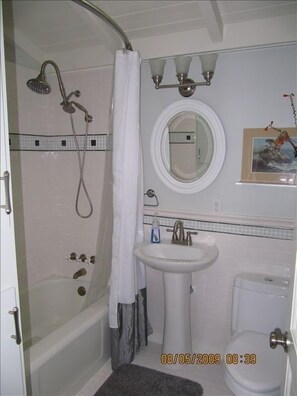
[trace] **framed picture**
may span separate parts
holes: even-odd
[[[241,181],[249,183],[260,183],[284,185],[293,185],[296,183],[297,163],[297,132],[296,128],[279,128],[283,133],[281,133],[270,128],[268,130],[262,129],[244,129],[243,144]],[[286,131],[287,135],[283,132]]]

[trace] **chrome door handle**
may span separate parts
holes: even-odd
[[[2,180],[4,181],[5,195],[5,201],[6,201],[5,205],[1,205],[0,207],[5,209],[6,214],[10,214],[11,212],[11,203],[10,196],[9,179],[10,175],[8,171],[6,171],[3,173],[3,177],[0,177],[0,180]]]
[[[289,348],[290,342],[288,338],[288,332],[282,333],[280,329],[279,328],[275,328],[275,330],[270,333],[270,348],[274,349],[279,345],[283,346],[285,352],[287,353]]]
[[[14,307],[12,311],[9,311],[9,315],[10,314],[14,316],[15,325],[16,335],[11,335],[11,338],[15,339],[17,345],[20,345],[22,341],[21,336],[19,321],[19,309],[16,307]]]

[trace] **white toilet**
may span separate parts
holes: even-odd
[[[289,279],[281,277],[250,273],[242,273],[235,278],[233,290],[232,317],[232,338],[225,351],[225,381],[232,392],[237,396],[279,396],[283,364],[285,360],[284,350],[279,346],[275,349],[270,348],[269,334],[277,327],[284,331],[287,310],[288,290]],[[257,359],[253,365],[253,358]]]

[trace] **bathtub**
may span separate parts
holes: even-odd
[[[25,361],[29,367],[27,378],[29,393],[35,396],[45,396],[74,395],[102,365],[107,361],[110,356],[108,317],[108,294],[81,312],[84,298],[78,294],[77,289],[82,286],[88,289],[89,283],[79,279],[76,280],[59,276],[52,276],[37,284],[27,291],[28,307],[28,315],[22,318]]]

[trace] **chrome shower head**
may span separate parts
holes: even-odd
[[[51,91],[50,85],[48,83],[44,74],[42,73],[40,73],[35,79],[31,79],[27,81],[27,85],[29,89],[30,89],[34,92],[40,94],[49,94]]]
[[[54,67],[58,81],[61,95],[63,100],[60,104],[65,112],[71,114],[76,111],[75,107],[76,107],[85,113],[85,121],[89,123],[93,121],[93,116],[89,115],[87,111],[83,106],[76,102],[72,101],[70,103],[69,99],[73,96],[80,97],[80,91],[76,90],[72,92],[67,96],[66,94],[64,85],[61,76],[59,69],[56,63],[50,60],[46,60],[41,66],[40,74],[35,79],[31,79],[27,82],[27,86],[34,92],[40,94],[47,94],[51,92],[51,88],[46,79],[45,73],[45,69],[47,65],[51,65]]]
[[[51,64],[54,68],[58,79],[60,91],[64,102],[67,102],[65,89],[64,86],[59,69],[55,62],[54,62],[50,60],[46,60],[41,66],[40,74],[34,79],[29,80],[27,83],[28,88],[29,88],[34,92],[40,94],[47,94],[51,92],[51,90],[50,86],[47,81],[45,74],[45,69],[47,65]]]

